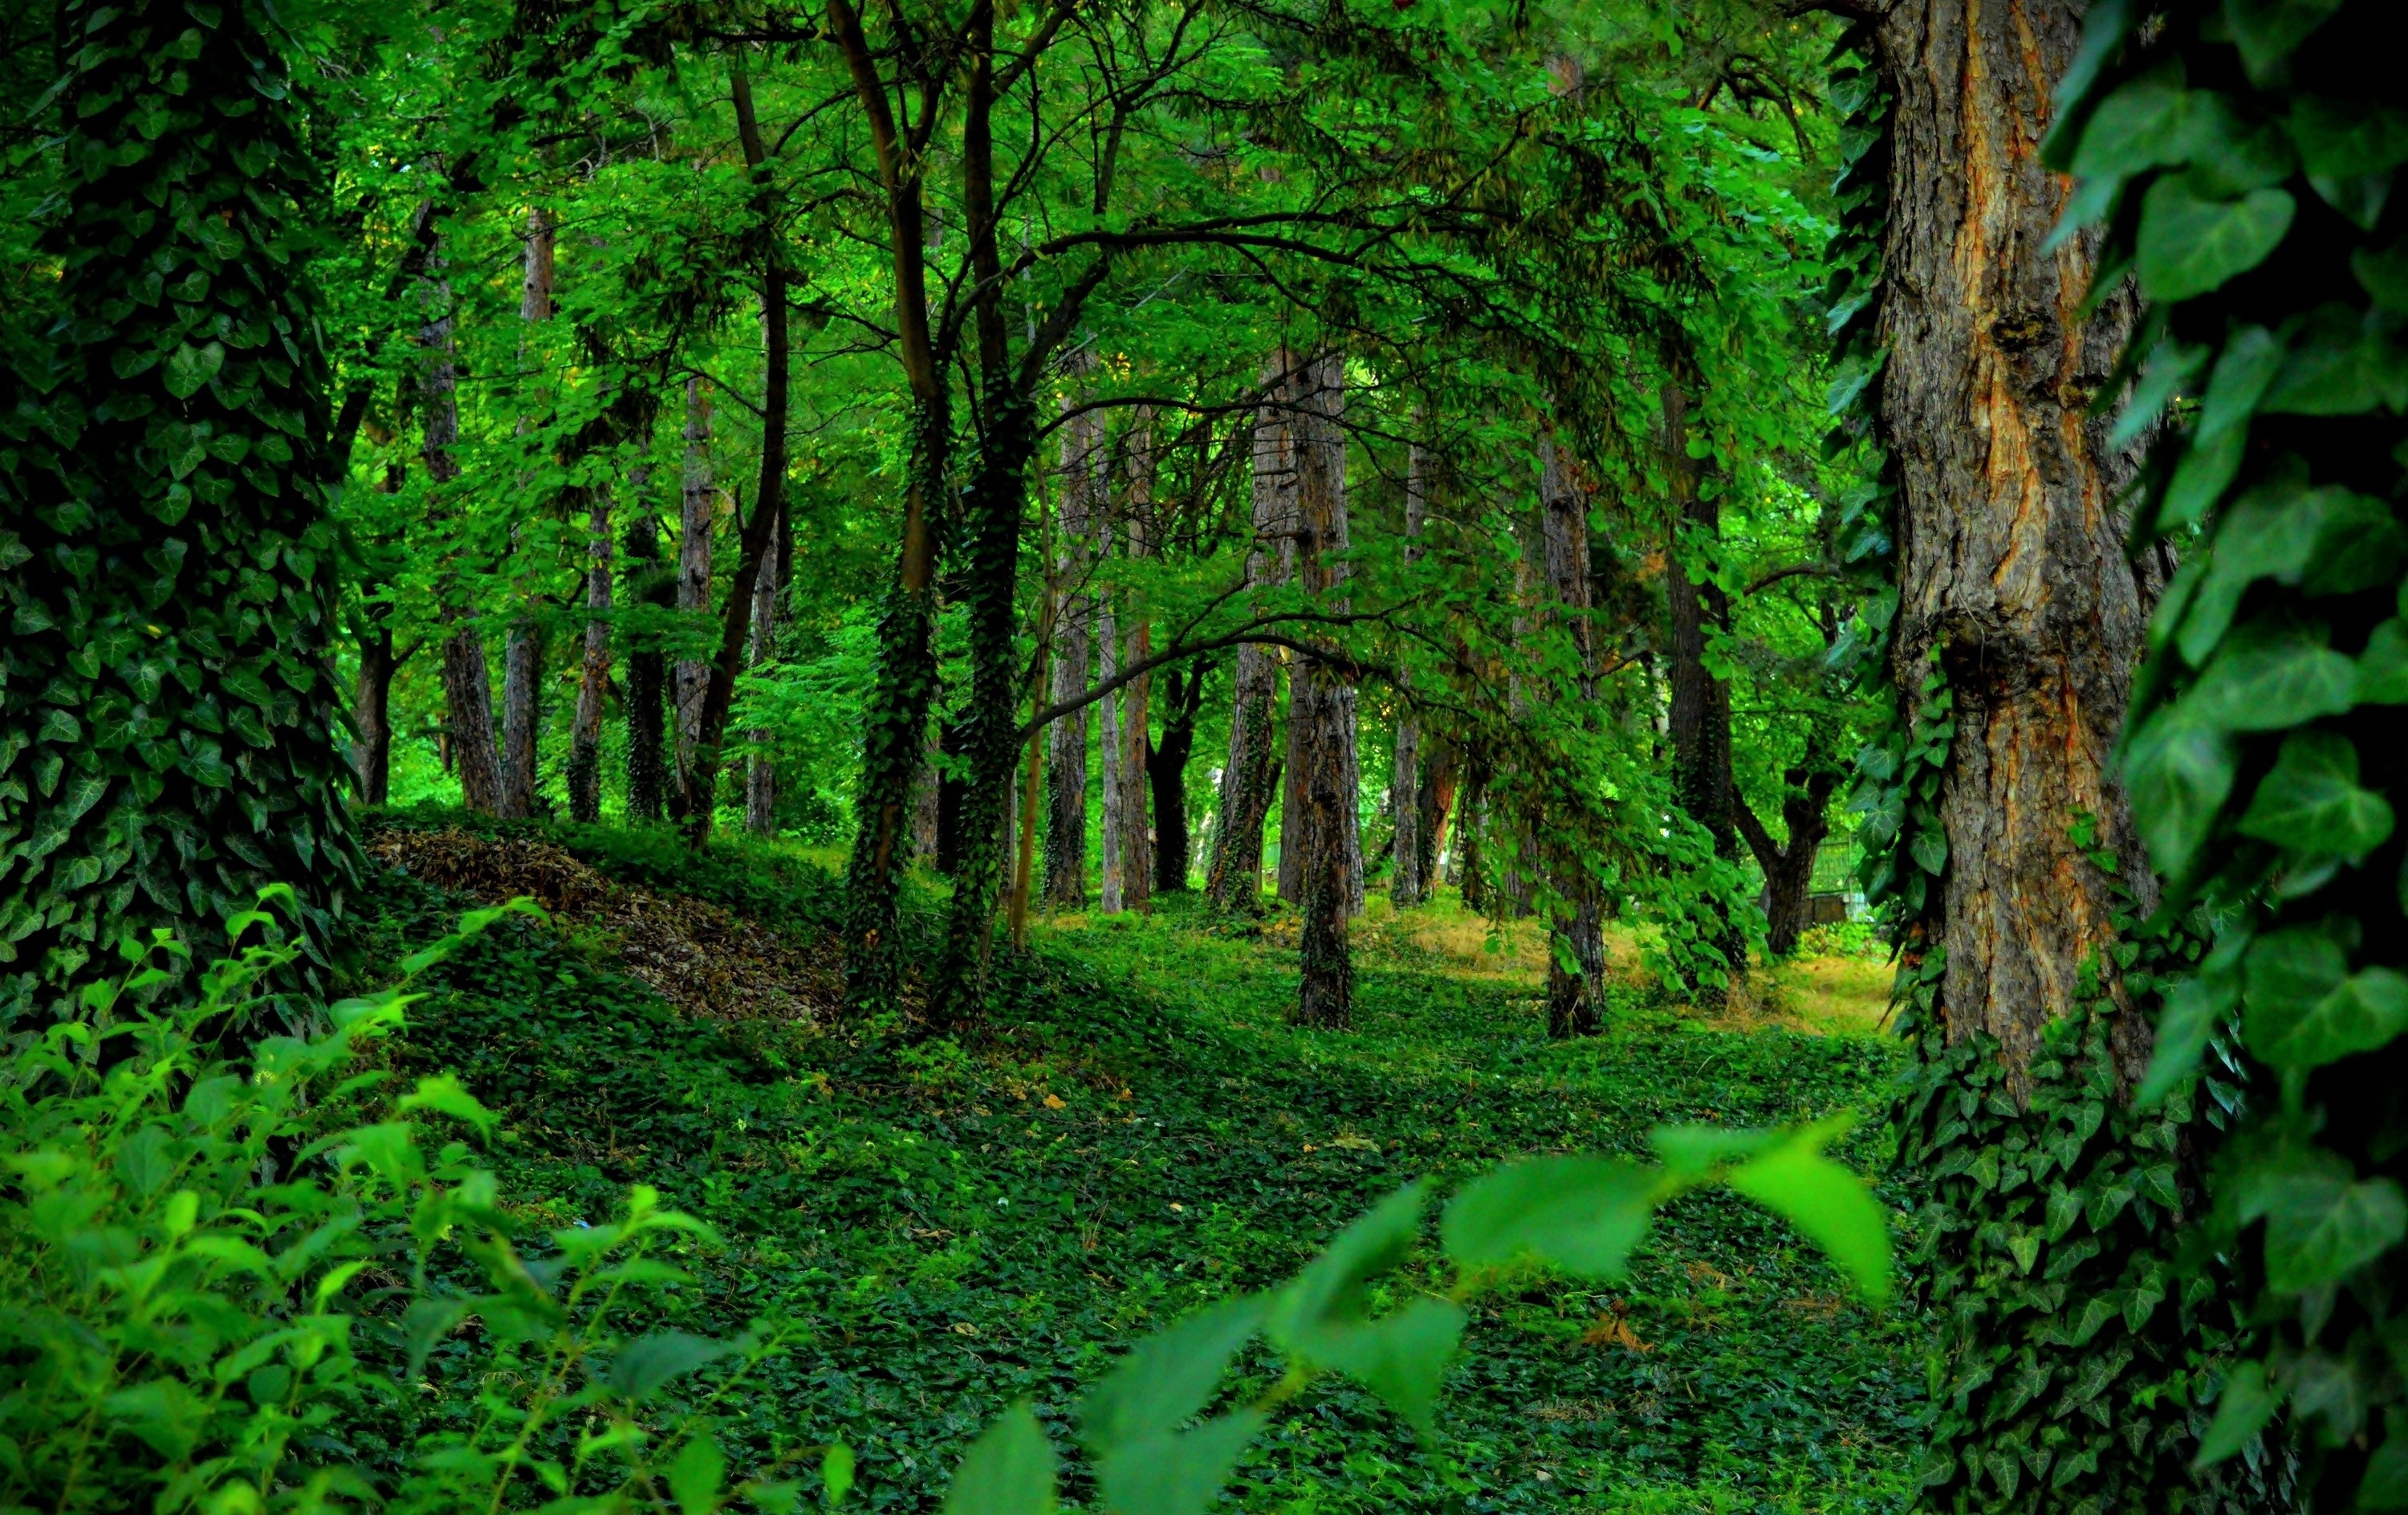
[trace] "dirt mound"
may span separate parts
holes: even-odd
[[[492,904],[526,895],[562,922],[605,935],[632,974],[689,1013],[724,1020],[829,1021],[842,1003],[842,978],[836,943],[828,937],[808,942],[762,927],[715,904],[681,896],[663,896],[614,882],[556,845],[533,839],[483,837],[454,828],[437,830],[385,830],[368,839],[367,850],[384,863],[423,881]]]

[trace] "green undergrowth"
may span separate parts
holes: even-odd
[[[840,1438],[859,1453],[857,1501],[880,1511],[934,1510],[961,1448],[997,1409],[1024,1394],[1053,1422],[1127,1342],[1211,1299],[1284,1278],[1344,1223],[1415,1176],[1449,1183],[1512,1154],[1581,1148],[1637,1154],[1652,1125],[1692,1119],[1758,1128],[1878,1104],[1898,1053],[1870,1037],[1704,1030],[1636,988],[1613,989],[1604,1036],[1551,1046],[1529,987],[1505,975],[1468,975],[1375,931],[1359,954],[1356,1031],[1312,1033],[1287,1025],[1294,956],[1270,938],[1219,930],[1177,897],[1145,918],[1039,929],[1031,954],[998,964],[989,1032],[915,1046],[803,1029],[723,1028],[688,1018],[619,969],[605,942],[530,922],[506,922],[444,969],[396,1054],[411,1070],[450,1068],[506,1118],[493,1159],[532,1228],[604,1220],[636,1180],[710,1221],[727,1240],[681,1291],[684,1329],[729,1335],[754,1320],[791,1323],[796,1344],[751,1376],[722,1436],[772,1461]],[[1902,1508],[1922,1378],[1902,1320],[1870,1314],[1793,1232],[1742,1201],[1709,1193],[1672,1205],[1627,1285],[1611,1292],[1537,1275],[1480,1306],[1428,1451],[1363,1392],[1334,1382],[1292,1404],[1242,1464],[1237,1492],[1247,1510],[1856,1510]],[[666,836],[552,827],[544,833],[613,879],[707,897],[779,931],[820,931],[837,903],[824,873],[777,850],[732,844],[693,860]],[[463,902],[390,872],[374,881],[374,954],[388,957],[432,933]],[[1861,1131],[1843,1155],[1870,1169],[1878,1133]],[[932,940],[933,920],[907,910],[907,929]],[[1065,1494],[1081,1502],[1093,1489],[1075,1469]],[[444,1392],[439,1349],[426,1392]]]

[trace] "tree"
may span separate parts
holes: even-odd
[[[15,365],[0,426],[0,584],[11,619],[0,663],[0,829],[12,858],[0,873],[6,1020],[73,1017],[80,984],[119,974],[117,941],[166,928],[205,954],[265,885],[293,886],[314,972],[322,971],[359,860],[339,790],[346,775],[333,665],[337,542],[326,508],[329,379],[308,269],[314,169],[299,139],[279,28],[251,5],[188,8],[150,1],[90,9],[72,0],[60,12],[79,40],[59,91],[58,210],[38,243],[58,276],[44,338],[8,349],[47,355],[47,366]]]

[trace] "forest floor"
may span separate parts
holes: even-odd
[[[1543,941],[1526,924],[1493,930],[1447,901],[1398,919],[1376,898],[1357,937],[1356,1030],[1310,1032],[1286,1023],[1297,974],[1282,921],[1236,931],[1171,898],[1149,915],[1043,921],[1027,956],[999,968],[994,1028],[982,1036],[914,1047],[832,1032],[834,882],[796,854],[737,843],[695,860],[663,834],[559,827],[464,830],[457,815],[412,811],[379,823],[374,956],[389,961],[466,905],[527,891],[557,911],[552,924],[509,921],[448,966],[396,1056],[409,1069],[449,1068],[506,1118],[494,1158],[531,1232],[606,1219],[638,1181],[712,1222],[725,1243],[694,1257],[686,1329],[730,1335],[754,1320],[787,1329],[792,1341],[727,1399],[725,1436],[774,1456],[840,1437],[860,1454],[859,1499],[877,1511],[933,1511],[965,1439],[1010,1399],[1029,1394],[1067,1451],[1068,1405],[1127,1342],[1226,1292],[1281,1281],[1346,1221],[1416,1176],[1449,1183],[1511,1155],[1568,1148],[1637,1152],[1659,1121],[1774,1125],[1854,1107],[1868,1122],[1842,1150],[1860,1169],[1878,1169],[1880,1106],[1899,1049],[1879,1035],[1886,966],[1862,950],[1828,952],[1760,974],[1738,1010],[1706,1022],[1647,983],[1631,937],[1615,933],[1605,1034],[1570,1045],[1546,1042],[1540,1003]],[[1923,1377],[1903,1313],[1870,1314],[1795,1234],[1739,1200],[1706,1194],[1668,1210],[1631,1278],[1611,1290],[1537,1276],[1481,1305],[1426,1451],[1366,1395],[1336,1383],[1291,1405],[1241,1464],[1238,1498],[1247,1511],[1840,1511],[1901,1508]],[[905,929],[928,941],[938,925],[924,900]]]

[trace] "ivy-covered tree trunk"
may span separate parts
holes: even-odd
[[[1687,456],[1689,400],[1678,377],[1664,383],[1661,399],[1665,467],[1671,485],[1672,530],[1666,572],[1670,634],[1667,663],[1670,686],[1669,735],[1673,756],[1674,793],[1683,810],[1708,831],[1718,858],[1736,863],[1741,851],[1733,807],[1728,683],[1712,673],[1706,662],[1707,628],[1727,625],[1727,596],[1714,582],[1694,580],[1685,568],[1683,538],[1694,532],[1711,537],[1718,530],[1718,505],[1701,486],[1693,461]],[[1689,988],[1700,1006],[1718,1005],[1747,971],[1746,944],[1738,920],[1723,921],[1713,946],[1727,975],[1721,984],[1699,977]]]
[[[340,794],[345,776],[333,665],[337,541],[326,511],[329,382],[316,299],[305,281],[313,170],[298,140],[278,26],[256,7],[130,0],[115,7],[62,6],[60,22],[75,38],[56,103],[64,192],[41,242],[59,266],[46,368],[9,375],[0,426],[0,1027],[75,1016],[81,985],[124,972],[112,947],[157,927],[174,931],[203,960],[222,946],[222,920],[272,883],[294,887],[314,974],[358,873],[359,858]]]
[[[1215,910],[1253,912],[1258,909],[1265,827],[1282,770],[1276,729],[1279,661],[1270,649],[1249,643],[1240,646],[1234,671],[1229,747],[1218,795],[1212,858],[1207,879],[1207,896]],[[1280,583],[1279,566],[1295,530],[1297,472],[1290,406],[1294,389],[1289,354],[1282,349],[1268,363],[1252,441],[1252,523],[1254,538],[1244,574],[1248,586]]]

